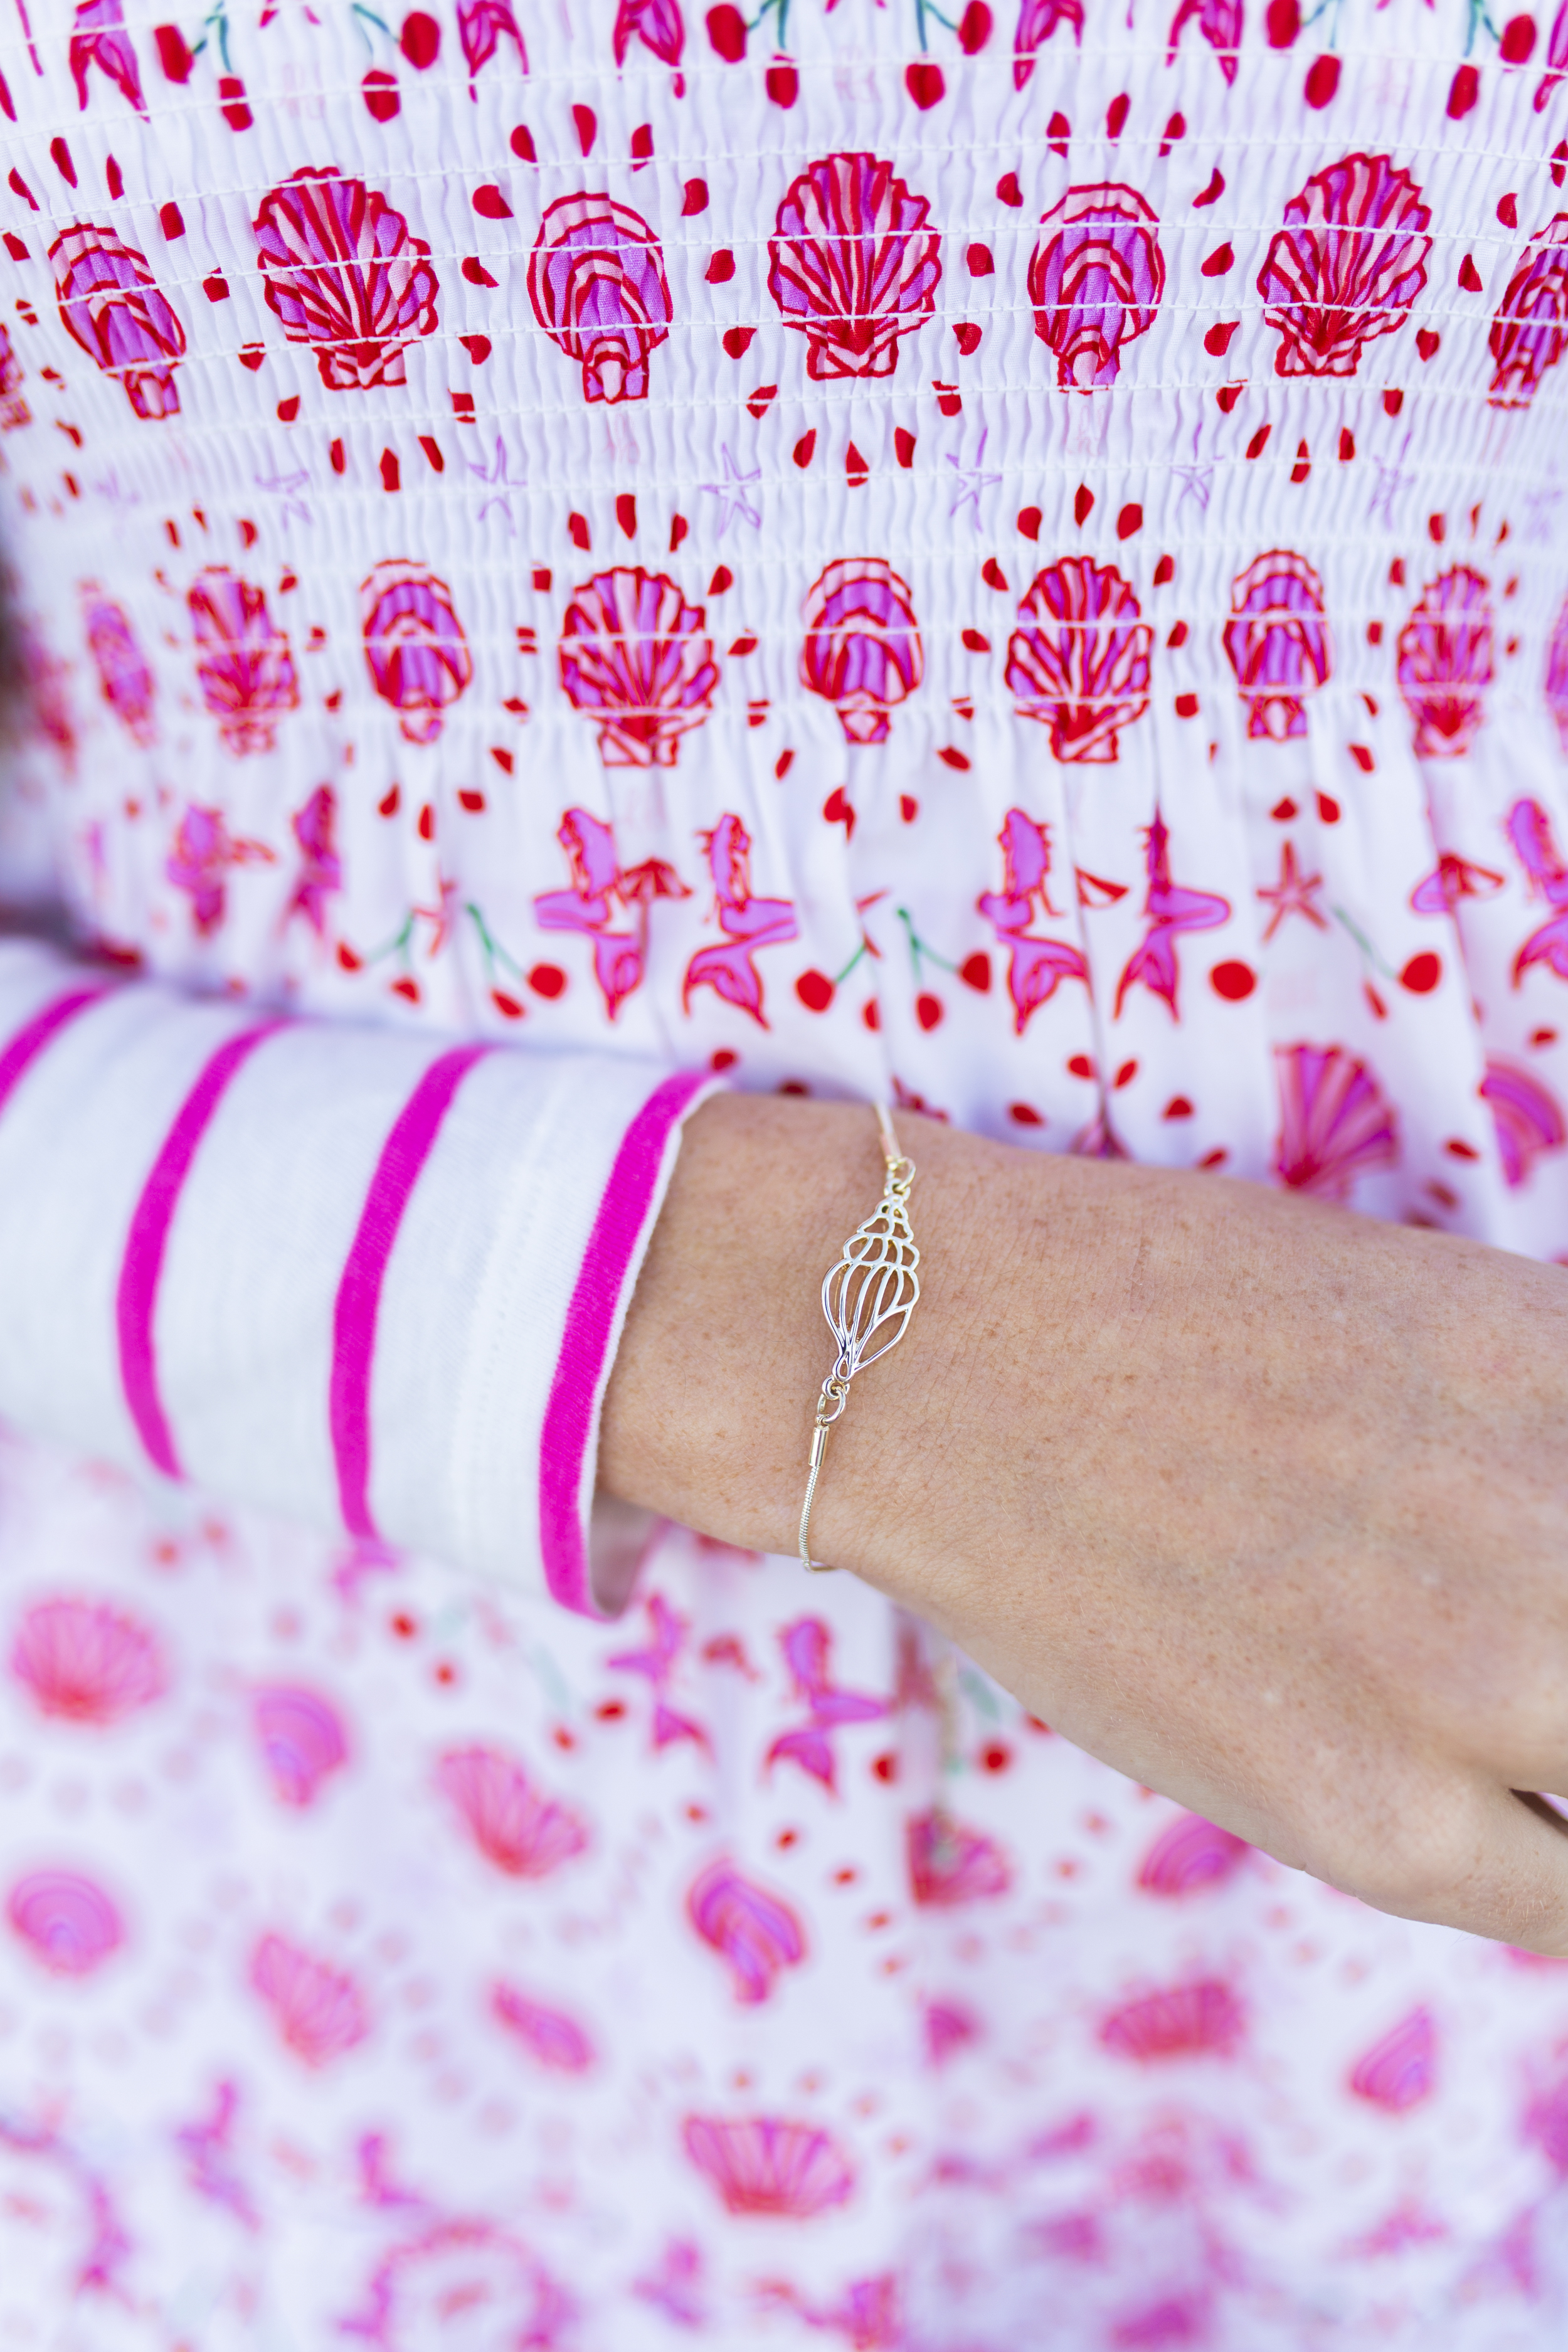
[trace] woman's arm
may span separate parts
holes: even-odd
[[[834,1437],[813,1518],[813,1550],[859,1574],[948,1633],[1038,1715],[1103,1759],[1379,1907],[1568,1955],[1568,1832],[1548,1809],[1510,1792],[1568,1787],[1568,1281],[1560,1271],[1449,1236],[1388,1226],[1240,1182],[1031,1154],[907,1118],[900,1135],[920,1165],[911,1204],[923,1293],[904,1343],[858,1382]],[[694,1117],[635,1296],[606,1401],[599,1475],[614,1493],[735,1542],[792,1552],[816,1396],[833,1359],[817,1285],[880,1190],[877,1129],[868,1110],[726,1097]]]

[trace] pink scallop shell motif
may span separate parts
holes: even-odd
[[[1281,1107],[1281,1124],[1274,1168],[1282,1183],[1324,1201],[1344,1202],[1359,1175],[1397,1163],[1399,1152],[1396,1118],[1367,1066],[1342,1047],[1300,1044],[1274,1049]]]
[[[0,325],[0,433],[19,429],[31,422],[31,412],[22,392],[25,376],[22,366],[13,349],[6,330]]]
[[[1087,393],[1117,381],[1122,348],[1152,328],[1165,288],[1165,268],[1158,239],[1158,216],[1139,192],[1120,183],[1072,187],[1041,219],[1039,237],[1029,264],[1027,282],[1037,336],[1056,356],[1058,388]]]
[[[312,1805],[328,1778],[347,1764],[349,1748],[341,1717],[331,1704],[314,1690],[289,1685],[269,1685],[251,1692],[252,1720],[262,1759],[279,1802],[301,1810]]]
[[[1530,242],[1502,297],[1490,331],[1489,348],[1495,369],[1488,397],[1490,404],[1502,409],[1528,408],[1545,373],[1559,362],[1568,341],[1568,213],[1560,214]]]
[[[678,68],[683,50],[685,29],[678,0],[620,0],[613,33],[613,51],[617,67],[623,66],[634,35],[660,62]],[[682,78],[677,74],[673,93],[679,98],[682,93]]]
[[[1426,282],[1431,215],[1415,183],[1387,156],[1356,152],[1314,174],[1284,208],[1284,225],[1272,239],[1257,285],[1268,306],[1265,321],[1281,334],[1274,365],[1278,375],[1343,378],[1355,375],[1367,341],[1400,328]]]
[[[435,741],[442,732],[445,712],[473,682],[473,663],[448,588],[427,566],[400,558],[378,563],[361,586],[361,621],[366,660],[377,694],[397,712],[401,733],[407,741],[422,745]]]
[[[808,2220],[845,2202],[852,2193],[855,2179],[850,2166],[827,2133],[810,2126],[769,2116],[732,2120],[690,2116],[682,2126],[683,2146],[689,2161],[716,2186],[731,2215]]]
[[[923,1907],[947,1909],[1000,1896],[1009,1890],[1014,1874],[1004,1852],[991,1838],[959,1822],[939,1807],[909,1819],[906,1830],[906,1855],[914,1902]]]
[[[329,1967],[278,1934],[268,1934],[259,1940],[252,1956],[250,1984],[271,2011],[281,2039],[311,2068],[321,2068],[365,2039],[371,2028],[362,1992],[351,1976]]]
[[[6,1917],[13,1930],[50,1973],[69,1977],[86,1976],[100,1967],[122,1943],[124,1931],[118,1911],[104,1890],[90,1879],[65,1870],[42,1870],[25,1876],[15,1885],[6,1901]]]
[[[1563,756],[1568,757],[1568,601],[1557,614],[1549,646],[1544,687],[1545,698],[1555,725]]]
[[[674,580],[638,568],[619,567],[595,575],[576,592],[564,617],[559,650],[561,682],[575,709],[597,722],[599,752],[606,767],[673,767],[681,736],[705,720],[720,678],[701,606],[689,605]]]
[[[1113,764],[1119,757],[1119,731],[1140,718],[1147,709],[1152,630],[1141,618],[1141,607],[1131,585],[1112,567],[1100,567],[1086,556],[1065,558],[1038,573],[1019,607],[1017,626],[1009,642],[1006,677],[1020,714],[1049,726],[1053,755],[1063,763]]]
[[[1489,1059],[1479,1091],[1491,1110],[1505,1180],[1511,1189],[1523,1185],[1539,1158],[1562,1149],[1568,1137],[1568,1125],[1556,1097],[1533,1074],[1495,1059]]]
[[[888,161],[859,152],[837,152],[812,163],[794,180],[780,205],[770,246],[769,290],[786,324],[807,337],[807,373],[812,381],[888,377],[897,366],[899,338],[916,331],[931,316],[942,271],[939,234],[929,226],[929,200],[912,192]]]
[[[406,220],[381,193],[331,167],[307,167],[265,194],[253,225],[265,278],[265,299],[289,340],[313,349],[321,383],[330,389],[363,389],[405,383],[405,348],[436,330],[437,282],[426,243],[410,233]]]
[[[199,652],[195,674],[208,711],[216,719],[223,744],[237,756],[273,751],[279,718],[299,705],[297,677],[287,635],[272,624],[263,590],[219,565],[201,571],[188,592],[187,604]]]
[[[573,2074],[586,2071],[594,2062],[593,2044],[580,2025],[572,2017],[528,1998],[514,1986],[502,1982],[493,1988],[491,2008],[495,2018],[537,2063],[552,2071]]]
[[[661,248],[654,231],[640,214],[602,194],[581,193],[558,198],[543,214],[528,268],[528,291],[538,323],[565,354],[580,366],[584,400],[610,404],[647,397],[649,353],[667,340],[672,308]]]
[[[123,607],[95,588],[89,592],[84,609],[84,630],[104,699],[137,746],[150,748],[157,737],[153,713],[155,692],[154,679]]]
[[[766,2001],[784,1969],[801,1964],[805,1955],[805,1934],[794,1911],[782,1900],[745,1878],[731,1863],[721,1859],[703,1872],[693,1885],[688,1897],[687,1913],[700,1937],[730,1964],[737,2000],[745,2006]]]
[[[521,2240],[486,2221],[460,2219],[434,2221],[379,2257],[362,2305],[338,2326],[340,2335],[384,2352],[549,2352],[581,2340],[574,2325],[574,2302]],[[319,2339],[311,2352],[325,2352],[325,2339]]]
[[[1177,1899],[1223,1885],[1236,1874],[1252,1850],[1246,1841],[1194,1813],[1184,1814],[1167,1826],[1150,1847],[1138,1872],[1138,1887],[1160,1897]]]
[[[156,1639],[142,1623],[105,1604],[72,1599],[55,1599],[34,1604],[22,1617],[10,1658],[11,1673],[30,1690],[40,1710],[50,1717],[100,1727],[110,1726],[160,1698],[165,1687],[164,1669]]]
[[[807,594],[804,608],[806,629],[799,669],[804,685],[836,707],[847,742],[877,745],[889,739],[890,709],[918,688],[923,675],[923,653],[909,585],[880,558],[841,559],[826,566]]]
[[[537,1794],[521,1765],[499,1749],[479,1746],[447,1753],[437,1765],[437,1785],[459,1813],[480,1853],[509,1876],[529,1879],[542,1878],[585,1850],[589,1842],[586,1828],[566,1807]]]
[[[1349,2087],[1354,2095],[1392,2114],[1402,2114],[1429,2097],[1436,2084],[1436,2035],[1432,2018],[1425,2008],[1417,2008],[1364,2053],[1351,2073]]]
[[[1071,26],[1075,40],[1081,46],[1084,20],[1082,0],[1022,0],[1015,36],[1013,74],[1016,88],[1021,90],[1026,87],[1035,68],[1037,50],[1048,41],[1059,25],[1065,23]]]
[[[1258,556],[1233,583],[1231,616],[1224,632],[1225,648],[1248,713],[1248,737],[1279,741],[1305,737],[1304,698],[1325,684],[1331,671],[1331,652],[1321,578],[1305,558],[1290,551],[1276,550]]]
[[[1246,2020],[1235,1991],[1222,1979],[1206,1978],[1165,1988],[1130,2001],[1110,2013],[1100,2025],[1100,2041],[1113,2054],[1145,2063],[1188,2056],[1227,2053],[1241,2036]]]
[[[1419,757],[1457,758],[1468,751],[1483,720],[1485,690],[1494,682],[1494,628],[1488,581],[1469,566],[1459,563],[1427,584],[1401,633],[1398,643],[1396,673],[1401,695],[1415,723],[1415,751]]]
[[[181,407],[174,370],[186,349],[184,327],[153,278],[144,256],[106,227],[76,224],[63,232],[49,247],[60,318],[73,339],[104,373],[120,377],[136,416],[152,421],[176,415]]]

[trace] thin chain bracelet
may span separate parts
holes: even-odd
[[[916,1168],[901,1152],[887,1107],[877,1106],[886,1167],[884,1192],[879,1206],[845,1244],[839,1260],[823,1281],[823,1311],[839,1351],[834,1369],[823,1384],[816,1413],[807,1482],[799,1527],[799,1558],[806,1570],[825,1570],[832,1565],[813,1560],[809,1549],[809,1520],[830,1431],[846,1408],[849,1383],[858,1372],[888,1353],[904,1334],[920,1295],[919,1254],[909,1223],[908,1202]]]

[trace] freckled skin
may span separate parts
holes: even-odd
[[[1385,1225],[1248,1183],[1026,1153],[904,1116],[900,1137],[920,1167],[911,1202],[923,1296],[903,1344],[858,1380],[831,1444],[813,1520],[813,1547],[951,1634],[1035,1713],[1094,1754],[1272,1853],[1391,1912],[1447,1922],[1546,1953],[1568,1954],[1568,1833],[1528,1790],[1568,1788],[1568,1284],[1561,1271],[1447,1235]],[[606,1401],[600,1472],[606,1490],[733,1543],[793,1553],[815,1399],[831,1359],[817,1286],[880,1190],[875,1121],[864,1108],[727,1097],[694,1116],[635,1297]]]

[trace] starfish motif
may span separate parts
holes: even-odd
[[[1278,884],[1258,888],[1256,896],[1274,908],[1263,934],[1264,944],[1271,940],[1289,915],[1299,912],[1319,929],[1328,929],[1327,920],[1313,903],[1314,895],[1322,888],[1322,875],[1303,876],[1299,869],[1293,843],[1288,839],[1282,846]]]
[[[471,460],[466,461],[469,472],[487,486],[489,493],[480,502],[476,520],[482,524],[492,508],[499,509],[504,520],[509,534],[515,535],[515,524],[510,503],[511,494],[524,485],[510,476],[508,455],[503,439],[498,435],[496,438],[493,467]]]
[[[1560,488],[1552,487],[1525,492],[1525,501],[1529,514],[1523,536],[1527,543],[1551,544],[1555,535],[1554,509],[1564,495]]]
[[[1397,493],[1415,477],[1402,471],[1403,462],[1409,447],[1412,436],[1407,431],[1397,456],[1392,466],[1374,457],[1373,461],[1378,478],[1367,511],[1368,521],[1375,518],[1381,507],[1385,528],[1394,529],[1393,504]]]
[[[96,493],[113,506],[133,507],[141,503],[141,494],[126,487],[120,479],[117,469],[111,467],[107,475],[93,485]]]
[[[727,444],[721,449],[724,477],[723,482],[700,484],[700,490],[716,496],[721,503],[717,535],[721,538],[731,520],[738,514],[754,529],[761,527],[762,516],[760,507],[752,505],[746,493],[748,485],[761,479],[761,467],[746,474],[738,470]]]
[[[1215,467],[1213,463],[1200,464],[1194,461],[1173,466],[1172,471],[1183,485],[1177,503],[1179,507],[1188,496],[1196,497],[1201,510],[1206,511],[1212,493]]]
[[[986,426],[982,432],[974,465],[967,467],[952,454],[945,454],[945,462],[953,468],[961,485],[949,509],[951,519],[954,519],[966,502],[972,506],[973,524],[977,533],[982,528],[979,501],[981,491],[1002,483],[1003,475],[984,470],[984,461],[989,430]]]
[[[308,471],[301,468],[290,472],[254,478],[256,487],[266,493],[279,497],[281,501],[279,518],[280,525],[286,528],[291,515],[296,515],[308,528],[313,520],[310,507],[302,494],[310,479]]]

